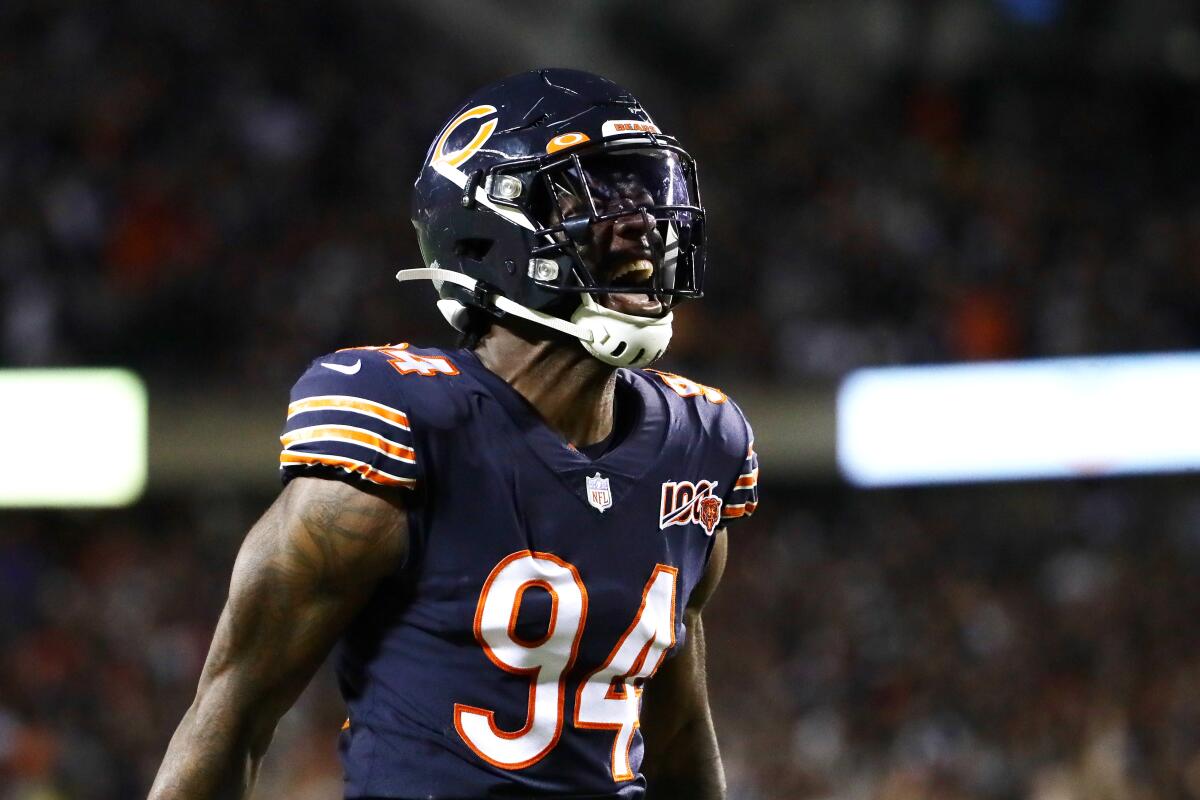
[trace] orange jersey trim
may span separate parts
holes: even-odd
[[[759,471],[756,467],[752,472],[740,475],[735,484],[735,488],[749,488],[757,485]]]
[[[401,350],[409,348],[409,343],[405,342],[394,344],[388,344],[376,346],[374,345],[366,345],[343,348],[336,350],[337,353],[365,350],[370,351],[376,351],[388,349],[399,349]]]
[[[356,397],[340,395],[310,397],[292,402],[288,407],[288,419],[305,412],[324,410],[341,410],[361,413],[382,419],[409,431],[409,422],[407,416],[402,412],[382,404]]]
[[[757,506],[757,502],[748,502],[743,504],[729,505],[725,506],[722,516],[725,518],[733,518],[752,515]]]
[[[283,451],[280,456],[280,461],[282,465],[295,464],[304,464],[334,466],[350,472],[359,474],[371,482],[386,486],[415,487],[416,479],[394,476],[377,469],[363,462],[343,457],[298,453],[290,451]]]
[[[287,433],[280,437],[281,442],[286,448],[298,443],[317,441],[334,441],[367,446],[387,455],[405,462],[415,464],[415,452],[412,448],[391,441],[370,431],[349,426],[339,425],[319,425],[300,429]]]

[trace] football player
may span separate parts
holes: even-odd
[[[345,349],[316,359],[294,387],[282,441],[282,494],[247,536],[236,563],[229,594],[193,702],[172,739],[151,793],[152,798],[242,797],[248,791],[278,721],[336,643],[338,680],[349,710],[340,741],[347,797],[430,798],[719,798],[725,784],[707,696],[701,611],[724,569],[727,521],[751,514],[757,501],[757,465],[750,426],[726,394],[679,376],[647,369],[668,348],[674,305],[702,294],[705,220],[693,161],[627,91],[598,76],[549,68],[512,77],[475,93],[447,122],[431,146],[415,185],[413,215],[426,268],[400,271],[399,280],[432,280],[441,312],[463,334],[464,346],[453,351],[397,345]]]

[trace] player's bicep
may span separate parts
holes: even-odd
[[[362,607],[380,577],[395,568],[405,553],[407,542],[406,516],[395,499],[372,495],[338,481],[305,478],[292,481],[245,539],[236,561],[229,592],[201,678],[199,695],[215,690],[224,700],[263,715],[270,725],[293,702],[354,614]]]
[[[705,645],[702,619],[699,614],[687,613],[687,638],[680,652],[666,662],[649,682],[644,692],[640,721],[648,749],[660,742],[666,743],[676,736],[692,717],[705,715],[708,708],[705,669]]]

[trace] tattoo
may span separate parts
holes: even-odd
[[[372,495],[335,481],[302,479],[293,482],[246,537],[235,565],[229,596],[215,633],[195,701],[174,735],[150,797],[241,797],[249,787],[278,720],[302,690],[347,624],[365,603],[379,579],[400,564],[407,548],[407,517],[396,501]]]
[[[296,585],[321,593],[342,593],[361,581],[363,570],[374,572],[373,566],[394,564],[401,541],[402,516],[394,506],[381,504],[379,498],[357,491],[348,492],[345,486],[323,481],[308,494],[297,513],[303,534],[279,553],[268,568],[287,588]]]
[[[398,561],[405,537],[405,518],[399,509],[380,499],[333,481],[311,480],[275,514],[264,517],[262,529],[257,528],[246,540],[248,569],[235,568],[235,584],[230,596],[230,647],[236,650],[253,641],[262,668],[274,672],[288,663],[289,652],[306,651],[331,637],[330,620],[349,604],[357,608],[380,577]]]

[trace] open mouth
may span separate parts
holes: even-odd
[[[654,264],[649,258],[640,258],[619,266],[615,269],[610,278],[611,285],[618,286],[639,287],[648,286],[654,274]]]
[[[618,312],[639,316],[656,317],[662,313],[662,304],[658,298],[652,294],[645,294],[616,292],[600,294],[598,300],[602,305]],[[618,265],[611,272],[608,282],[612,288],[650,288],[655,271],[655,264],[650,258],[639,257]]]

